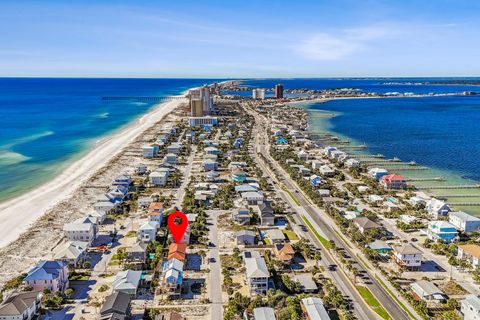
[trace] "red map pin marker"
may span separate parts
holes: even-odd
[[[182,212],[178,211],[174,211],[176,212],[171,213],[168,218],[167,223],[170,230],[176,243],[180,243],[187,228],[188,224],[188,219],[186,215]],[[174,223],[177,218],[181,219],[181,222],[178,224]]]

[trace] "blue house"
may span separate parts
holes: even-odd
[[[443,242],[450,243],[456,239],[458,233],[455,227],[450,223],[446,221],[433,221],[429,223],[427,233],[428,238],[435,241],[440,240],[445,241]]]
[[[243,142],[243,138],[238,138],[234,140],[233,147],[235,148],[239,148]]]
[[[288,140],[284,137],[280,137],[282,138],[278,138],[276,141],[276,144],[288,144]]]
[[[310,181],[311,185],[315,188],[318,187],[321,183],[322,182],[321,178],[317,175],[313,175],[310,177]]]

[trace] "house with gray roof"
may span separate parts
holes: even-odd
[[[142,271],[127,270],[117,273],[117,274],[112,284],[113,290],[115,292],[122,292],[128,294],[133,297],[136,296],[137,292],[141,279],[142,275]]]
[[[131,298],[129,294],[122,292],[115,292],[110,295],[106,297],[105,301],[100,311],[101,319],[129,319],[131,315]]]
[[[65,261],[69,264],[76,266],[80,266],[85,260],[87,255],[87,249],[89,246],[89,242],[75,241],[69,241],[56,247],[53,251],[53,259],[59,261]]]
[[[34,318],[38,313],[41,306],[41,301],[42,293],[38,291],[31,291],[29,292],[13,293],[13,294],[5,298],[3,302],[0,305],[0,319],[11,320],[21,319],[24,320],[30,320]]]

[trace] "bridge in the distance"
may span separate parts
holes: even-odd
[[[101,98],[102,100],[111,101],[128,101],[147,102],[164,102],[174,100],[179,100],[187,98],[183,96],[105,96]]]

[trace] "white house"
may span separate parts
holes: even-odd
[[[425,207],[427,211],[432,217],[436,219],[441,216],[446,216],[449,214],[450,210],[449,206],[443,201],[435,198],[431,198],[431,199],[427,201]]]
[[[448,296],[433,283],[429,281],[425,280],[420,280],[411,284],[411,289],[414,295],[418,298],[424,301],[439,302],[437,303],[446,302]]]
[[[169,146],[167,148],[167,152],[169,153],[176,154],[178,155],[181,151],[183,146],[182,144],[178,142],[174,142]]]
[[[116,204],[112,202],[107,200],[102,200],[104,201],[97,201],[93,206],[95,211],[101,212],[105,214],[106,214],[115,209],[116,205]]]
[[[351,158],[352,159],[347,159],[345,163],[347,167],[353,168],[357,168],[360,167],[360,162],[358,160]]]
[[[319,170],[322,165],[323,165],[325,164],[321,161],[317,160],[313,160],[311,163],[313,169],[318,170]]]
[[[480,320],[480,298],[473,294],[470,294],[466,295],[464,300],[461,301],[461,312],[464,316],[463,320]]]
[[[53,251],[52,256],[54,260],[59,261],[64,261],[75,266],[78,266],[85,260],[89,244],[88,242],[74,241],[70,241],[56,247]]]
[[[153,185],[158,186],[165,186],[167,181],[167,174],[166,172],[162,172],[154,171],[149,174],[150,183]]]
[[[264,198],[264,195],[260,192],[255,191],[251,192],[245,192],[241,194],[242,199],[248,203],[249,204],[256,204],[259,202],[263,202]]]
[[[164,157],[163,161],[166,163],[172,164],[176,164],[177,162],[177,155],[173,153],[167,153]]]
[[[137,203],[139,207],[144,208],[146,208],[155,200],[150,196],[146,197],[142,197],[138,198]]]
[[[0,319],[5,320],[31,320],[39,311],[41,306],[41,302],[42,292],[38,291],[34,291],[30,292],[25,292],[15,293],[5,298],[3,302],[0,305]]]
[[[330,316],[329,316],[325,307],[324,306],[323,302],[320,298],[314,297],[309,297],[301,300],[301,307],[303,311],[306,315],[306,319],[325,320],[330,320]]]
[[[476,244],[463,244],[465,245],[460,245],[458,246],[457,257],[459,260],[464,260],[468,261],[471,265],[472,267],[476,268],[480,267],[480,246]]]
[[[151,146],[143,146],[142,149],[142,153],[144,158],[153,158],[155,155],[155,147]]]
[[[459,212],[451,212],[449,215],[449,222],[458,230],[467,233],[476,231],[480,226],[480,219],[474,216],[473,216],[461,211],[457,211]]]
[[[148,169],[147,165],[142,163],[140,163],[136,165],[136,170],[135,168],[136,173],[140,174],[141,175],[146,173]]]
[[[96,237],[96,232],[97,227],[96,226],[90,217],[83,217],[85,218],[80,218],[71,223],[65,224],[63,228],[64,233],[67,239],[71,241],[79,241],[88,242],[90,245]]]
[[[156,238],[156,232],[158,227],[158,223],[154,221],[148,221],[142,225],[139,229],[137,235],[139,240],[143,242],[150,242],[155,240]]]
[[[369,176],[377,180],[380,180],[381,177],[388,174],[388,172],[386,169],[380,168],[370,168],[368,172]]]
[[[397,246],[393,248],[393,257],[396,263],[402,267],[406,268],[408,270],[419,270],[421,267],[423,256],[422,251],[409,244],[406,244],[402,246]]]
[[[116,275],[115,279],[112,284],[113,290],[115,292],[122,292],[130,295],[131,296],[136,296],[137,292],[141,280],[142,272],[143,271],[126,270],[120,272]]]
[[[246,276],[247,282],[251,295],[256,295],[258,294],[265,295],[268,289],[268,279],[270,275],[264,259],[256,252],[245,252],[244,254],[245,260],[244,258],[246,269]]]
[[[371,203],[377,204],[383,202],[383,197],[382,197],[378,195],[372,194],[368,196],[368,201]]]
[[[322,175],[325,176],[329,177],[334,176],[335,172],[330,166],[326,165],[322,165],[319,170]]]
[[[259,307],[253,309],[253,320],[276,320],[274,309],[270,307]]]

